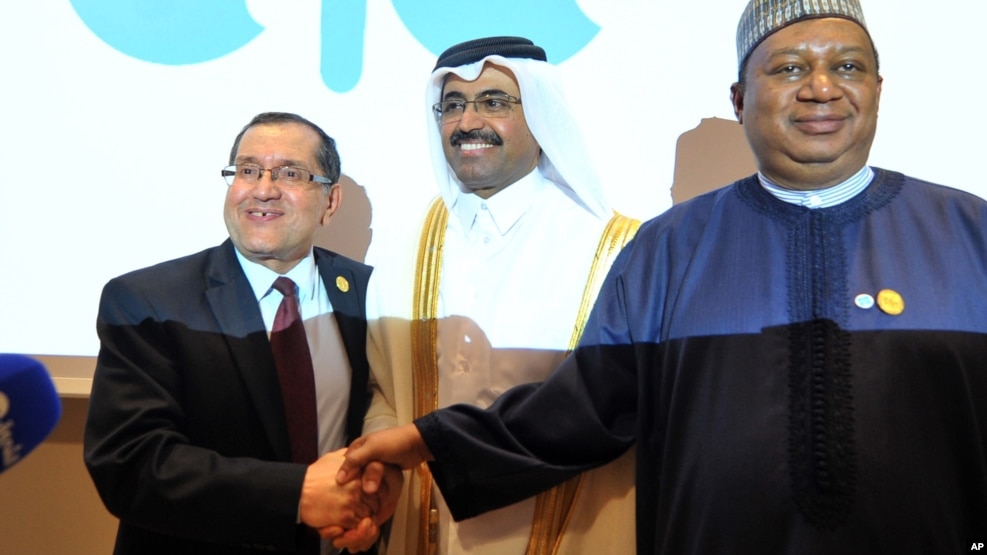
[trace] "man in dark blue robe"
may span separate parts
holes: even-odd
[[[751,0],[738,28],[739,79],[732,89],[733,104],[759,165],[757,174],[673,208],[643,226],[612,267],[577,349],[545,383],[521,386],[506,393],[488,411],[459,406],[428,415],[411,425],[361,439],[349,452],[340,479],[372,459],[410,467],[426,459],[455,517],[463,519],[533,494],[586,469],[613,460],[633,444],[637,447],[637,548],[639,553],[959,553],[987,538],[987,204],[976,196],[867,165],[882,84],[877,56],[857,1]],[[373,491],[376,479],[368,471],[363,486]]]

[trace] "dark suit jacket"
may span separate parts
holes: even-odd
[[[261,551],[295,551],[298,503],[306,465],[291,463],[285,417],[273,357],[256,298],[238,262],[230,240],[220,246],[115,278],[103,288],[96,328],[101,342],[86,425],[84,458],[99,493],[110,512],[120,519],[115,553],[123,555],[257,553]],[[349,442],[360,434],[368,402],[365,299],[370,267],[316,247],[315,259],[332,304],[353,373],[346,427]],[[345,294],[335,284],[340,275],[350,284]]]

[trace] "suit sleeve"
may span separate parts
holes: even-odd
[[[196,325],[176,319],[157,297],[148,298],[149,288],[135,286],[134,281],[117,278],[103,288],[96,328],[101,342],[85,433],[84,458],[96,487],[108,510],[123,522],[163,534],[195,540],[240,545],[245,543],[291,550],[294,546],[298,503],[306,466],[275,461],[256,422],[242,420],[253,411],[239,406],[248,402],[240,393],[221,335],[194,329]],[[200,387],[202,383],[223,384],[208,388]]]

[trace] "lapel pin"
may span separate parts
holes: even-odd
[[[886,313],[893,316],[899,315],[904,311],[905,305],[903,298],[899,293],[891,289],[882,289],[877,296],[877,303],[880,309]]]
[[[347,279],[342,276],[337,276],[335,282],[336,286],[340,291],[344,293],[348,292],[350,287]]]
[[[862,309],[869,309],[873,307],[875,303],[874,298],[869,294],[863,293],[856,296],[854,300],[855,305]]]

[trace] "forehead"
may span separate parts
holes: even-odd
[[[452,93],[457,93],[469,97],[488,91],[502,91],[513,96],[520,96],[520,91],[516,78],[510,69],[492,64],[485,64],[479,76],[474,81],[467,81],[454,74],[447,75],[443,84],[442,97]]]
[[[314,158],[318,149],[319,137],[315,131],[303,124],[292,122],[255,125],[246,130],[240,142],[237,153],[237,158],[266,158],[291,161],[307,162]]]
[[[775,55],[805,52],[827,53],[854,50],[862,50],[873,56],[873,48],[868,34],[860,25],[847,19],[835,17],[827,17],[804,20],[787,26],[768,36],[754,50],[751,57],[767,58]]]

